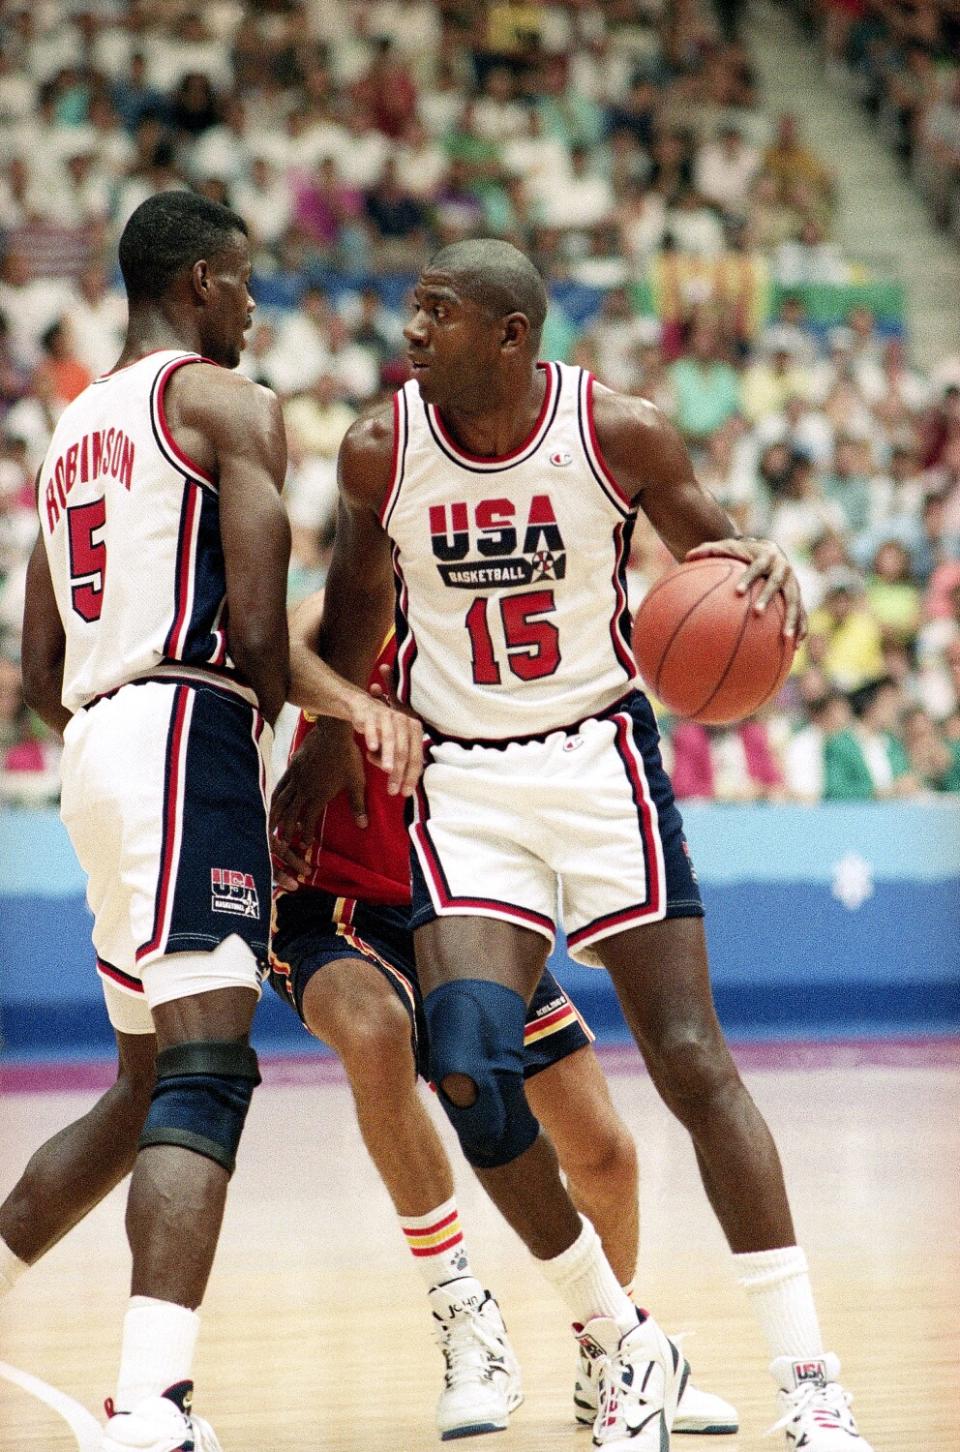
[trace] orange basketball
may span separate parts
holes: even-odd
[[[745,595],[736,594],[736,586],[745,568],[743,562],[729,557],[714,557],[688,562],[671,571],[649,591],[637,612],[633,627],[633,648],[638,667],[652,694],[674,713],[707,724],[727,724],[751,715],[777,692],[790,672],[795,644],[782,635],[786,606],[782,593],[777,593],[760,616],[752,608],[765,583],[756,580]]]

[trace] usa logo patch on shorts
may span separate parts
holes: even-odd
[[[227,913],[247,918],[260,918],[260,906],[255,880],[252,874],[224,868],[211,868],[211,908],[213,912]]]

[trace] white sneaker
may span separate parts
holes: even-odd
[[[433,1288],[428,1295],[437,1326],[436,1337],[445,1361],[444,1386],[437,1405],[437,1425],[443,1441],[506,1429],[509,1415],[523,1402],[520,1370],[495,1299],[472,1277],[462,1277]]]
[[[182,1382],[162,1394],[142,1400],[130,1413],[114,1413],[112,1401],[105,1404],[109,1419],[103,1435],[100,1452],[165,1452],[222,1452],[221,1444],[207,1422],[191,1413],[193,1386],[191,1382]]]
[[[820,1359],[794,1360],[788,1357],[777,1358],[769,1367],[779,1387],[778,1395],[783,1414],[765,1435],[769,1435],[784,1430],[788,1452],[801,1448],[806,1452],[872,1452],[870,1445],[861,1437],[849,1409],[851,1395],[838,1383],[839,1361],[833,1353],[826,1353]]]
[[[612,1318],[596,1317],[581,1328],[575,1328],[579,1345],[596,1367],[598,1402],[592,1443],[608,1452],[668,1452],[678,1402],[689,1375],[689,1366],[674,1343],[669,1340],[650,1316],[623,1335]]]
[[[738,1414],[735,1407],[717,1395],[701,1390],[688,1379],[680,1397],[672,1429],[673,1433],[716,1435],[736,1433],[739,1427]],[[596,1365],[581,1347],[579,1358],[574,1396],[575,1419],[580,1427],[592,1427],[596,1418],[598,1403]]]

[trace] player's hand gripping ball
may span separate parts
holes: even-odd
[[[723,556],[691,560],[671,571],[648,592],[636,614],[633,627],[633,651],[641,674],[652,694],[673,713],[706,724],[728,724],[749,716],[777,693],[790,671],[796,646],[796,639],[783,636],[787,607],[782,593],[775,594],[761,614],[753,608],[765,582],[755,579],[744,594],[735,590],[745,568],[743,561]]]

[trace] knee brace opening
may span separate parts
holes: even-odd
[[[516,991],[486,980],[466,979],[444,984],[426,996],[424,1007],[429,1032],[431,1076],[440,1089],[440,1102],[455,1129],[468,1162],[478,1169],[496,1168],[511,1162],[529,1148],[539,1133],[539,1125],[529,1109],[523,1089],[523,1036],[527,1005]]]
[[[249,1045],[237,1042],[193,1042],[170,1046],[157,1056],[157,1078],[140,1141],[139,1148],[163,1144],[188,1149],[220,1164],[230,1175],[234,1171],[238,1146],[254,1089],[260,1081],[256,1051]]]
[[[469,1075],[453,1072],[445,1076],[439,1086],[444,1097],[452,1104],[458,1108],[465,1109],[475,1104],[479,1095],[479,1089],[475,1082]]]

